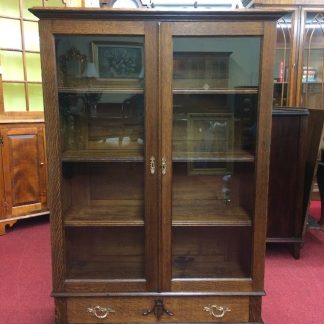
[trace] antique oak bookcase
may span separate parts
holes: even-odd
[[[263,285],[272,95],[272,76],[275,46],[276,21],[283,13],[275,10],[213,11],[182,11],[71,9],[45,9],[35,8],[31,10],[39,19],[45,106],[45,114],[49,172],[49,203],[52,233],[53,293],[55,299],[57,323],[261,323],[261,299],[264,294]]]

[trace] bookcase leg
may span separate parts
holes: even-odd
[[[262,301],[260,297],[250,297],[250,322],[262,323],[261,314],[261,307]]]
[[[302,245],[302,243],[293,243],[293,256],[295,259],[299,259],[300,257],[300,252]]]
[[[3,235],[7,234],[6,233],[6,225],[9,225],[11,227],[18,221],[14,220],[12,221],[11,221],[0,223],[0,236]]]
[[[66,300],[62,298],[55,298],[55,324],[67,324],[67,311],[66,306],[67,308],[66,301]]]

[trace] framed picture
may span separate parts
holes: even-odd
[[[72,86],[79,82],[80,78],[83,73],[87,63],[87,55],[83,54],[75,47],[71,47],[63,54],[59,56],[58,75],[58,80],[60,85],[65,86]]]
[[[231,173],[231,166],[232,164],[225,160],[227,155],[233,150],[234,130],[234,121],[233,114],[223,113],[209,113],[205,114],[193,113],[188,115],[188,150],[193,157],[197,157],[192,160],[189,164],[189,174],[227,174]]]
[[[119,81],[125,83],[130,83],[130,84],[138,82],[144,77],[144,61],[143,44],[139,43],[109,42],[92,42],[92,48],[93,60],[96,65],[99,76],[99,80]]]

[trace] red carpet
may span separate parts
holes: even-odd
[[[50,296],[51,286],[50,241],[48,219],[45,217],[18,222],[8,234],[0,237],[0,324],[52,324],[54,320],[54,310],[53,301]],[[305,244],[301,252],[301,260],[294,260],[286,246],[273,245],[267,250],[265,285],[267,295],[264,299],[263,306],[263,317],[265,324],[324,324],[324,232],[314,231],[308,231],[305,240]],[[319,218],[319,203],[313,203],[311,210],[312,216]]]
[[[54,303],[50,296],[51,290],[51,272],[50,249],[50,238],[48,217],[41,217],[17,222],[13,227],[6,235],[0,237],[0,276],[1,280],[0,293],[0,324],[47,324],[54,323]]]
[[[263,305],[263,319],[266,324],[324,324],[324,232],[312,230],[308,230],[306,234],[304,246],[301,251],[301,258],[298,260],[293,259],[286,247],[274,245],[267,249],[265,281],[265,289],[268,295],[264,298]],[[320,211],[320,202],[313,202],[311,207],[310,214],[315,218],[319,219]]]

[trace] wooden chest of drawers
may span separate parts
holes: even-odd
[[[168,297],[158,298],[144,297],[106,298],[86,298],[68,298],[67,303],[68,323],[112,323],[116,324],[133,323],[155,323],[157,320],[154,313],[162,313],[159,322],[164,323],[216,323],[221,322],[225,323],[244,322],[249,322],[249,297]]]

